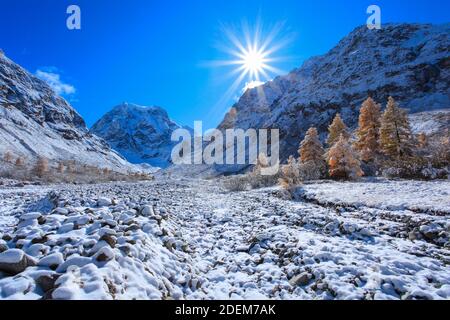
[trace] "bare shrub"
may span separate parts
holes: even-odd
[[[433,167],[432,163],[426,159],[419,157],[409,157],[411,158],[396,160],[386,161],[382,169],[382,176],[389,178],[417,179],[425,180],[447,179],[449,175],[449,171],[448,168],[439,168]]]
[[[445,136],[436,138],[431,140],[428,147],[429,152],[431,160],[433,166],[439,168],[450,167],[450,136],[448,132]]]
[[[250,174],[248,177],[248,181],[252,189],[262,188],[269,187],[273,186],[277,184],[280,177],[280,175],[279,174],[273,175],[261,175],[257,176]]]
[[[70,173],[75,173],[76,171],[76,165],[75,161],[71,160],[66,163],[66,171]]]
[[[292,190],[294,189],[301,184],[302,184],[302,179],[300,174],[299,165],[296,159],[292,156],[288,159],[288,164],[282,166],[281,169],[281,177],[279,180],[280,185],[285,189],[288,190]]]
[[[244,175],[239,175],[241,176],[235,176],[226,178],[223,183],[225,188],[230,191],[232,192],[236,192],[243,191],[247,190],[248,184],[248,177]]]
[[[422,135],[416,148],[413,155],[399,159],[386,159],[383,163],[381,170],[383,176],[390,178],[419,179],[423,180],[446,179],[450,176],[450,136],[446,132],[444,136],[429,137]]]
[[[270,167],[269,162],[265,154],[261,153],[258,157],[257,163],[254,167],[252,172],[248,174],[247,178],[248,182],[253,189],[273,186],[277,184],[279,177],[279,173],[272,175],[266,175],[262,174],[262,169]]]
[[[307,161],[309,162],[300,163],[298,168],[299,170],[299,176],[301,181],[316,180],[318,180],[325,177],[326,176],[327,166],[325,162],[326,161],[313,162],[315,161]]]

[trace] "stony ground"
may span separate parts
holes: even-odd
[[[449,190],[449,182],[442,182],[432,186],[425,181],[417,184],[392,182],[339,185],[333,182],[306,185],[298,190],[296,200],[285,200],[277,188],[229,193],[216,181],[194,180],[172,180],[141,183],[120,183],[74,186],[5,186],[0,189],[0,290],[1,299],[320,299],[450,299],[450,256],[449,231],[450,199],[447,193],[436,190]],[[367,194],[381,190],[375,200]],[[394,199],[404,198],[400,207]],[[333,198],[326,191],[334,187]],[[412,200],[422,198],[419,206]]]

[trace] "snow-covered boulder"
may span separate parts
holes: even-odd
[[[63,256],[60,252],[56,252],[56,253],[51,254],[42,258],[38,263],[39,266],[43,266],[55,269],[64,262],[64,260]]]
[[[100,262],[105,262],[114,259],[115,255],[113,250],[108,246],[104,246],[99,250],[95,256],[96,260]]]
[[[14,275],[18,274],[22,272],[27,268],[32,266],[36,266],[36,261],[31,257],[25,254],[25,252],[19,249],[11,249],[0,253],[0,271],[9,274]]]
[[[65,272],[71,267],[75,267],[80,268],[91,263],[92,263],[92,259],[87,257],[77,256],[71,256],[63,263],[58,267],[57,272]]]
[[[104,197],[100,197],[97,202],[97,205],[100,207],[106,207],[111,205],[112,204],[112,200],[109,198]]]
[[[141,214],[144,216],[148,217],[150,216],[154,216],[155,214],[152,206],[150,205],[145,205],[143,206],[142,206],[141,210]]]

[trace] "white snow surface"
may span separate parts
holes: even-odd
[[[429,182],[384,181],[369,183],[312,183],[299,188],[299,199],[287,200],[279,196],[280,190],[276,188],[231,193],[224,190],[219,180],[170,179],[166,177],[164,181],[71,186],[67,185],[19,188],[3,187],[0,193],[0,208],[8,207],[1,211],[0,222],[6,215],[11,223],[0,226],[0,238],[9,249],[16,248],[40,262],[13,276],[0,273],[0,299],[165,299],[450,299],[450,284],[448,218],[449,210],[448,181]],[[51,286],[42,279],[53,279]]]
[[[420,211],[424,212],[431,211],[439,211],[450,215],[450,180],[438,181],[423,181],[401,180],[396,181],[379,179],[373,182],[355,182],[351,183],[345,182],[327,182],[307,184],[303,187],[305,195],[316,199],[339,204],[361,207],[360,206],[391,210],[403,210]]]

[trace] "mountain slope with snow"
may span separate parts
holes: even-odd
[[[102,140],[89,132],[82,117],[62,98],[56,94],[45,82],[34,76],[5,56],[0,54],[0,154],[10,153],[31,160],[41,156],[53,160],[75,160],[79,163],[100,167],[107,167],[117,171],[126,171],[134,167],[113,150]]]
[[[153,166],[160,167],[167,167],[170,163],[170,159],[172,148],[174,144],[171,140],[171,135],[173,131],[181,127],[170,119],[166,111],[159,107],[154,106],[146,107],[128,103],[124,103],[117,106],[105,115],[92,126],[91,132],[105,139],[113,148],[119,152],[129,161],[133,163],[147,163]]]
[[[219,128],[280,128],[281,154],[283,159],[297,152],[298,145],[309,127],[316,126],[324,139],[327,128],[336,113],[340,112],[346,123],[351,127],[356,127],[361,104],[369,95],[384,106],[389,96],[393,96],[399,103],[401,107],[409,109],[411,113],[450,108],[450,25],[398,24],[384,25],[381,30],[368,30],[366,26],[357,28],[341,41],[325,55],[312,58],[305,62],[302,67],[253,89],[247,90],[225,117]]]
[[[441,110],[437,110],[420,112],[411,114],[409,118],[412,126],[411,127],[414,133],[418,134],[423,132],[429,136],[441,136],[449,133],[450,127],[450,109],[443,109]]]

